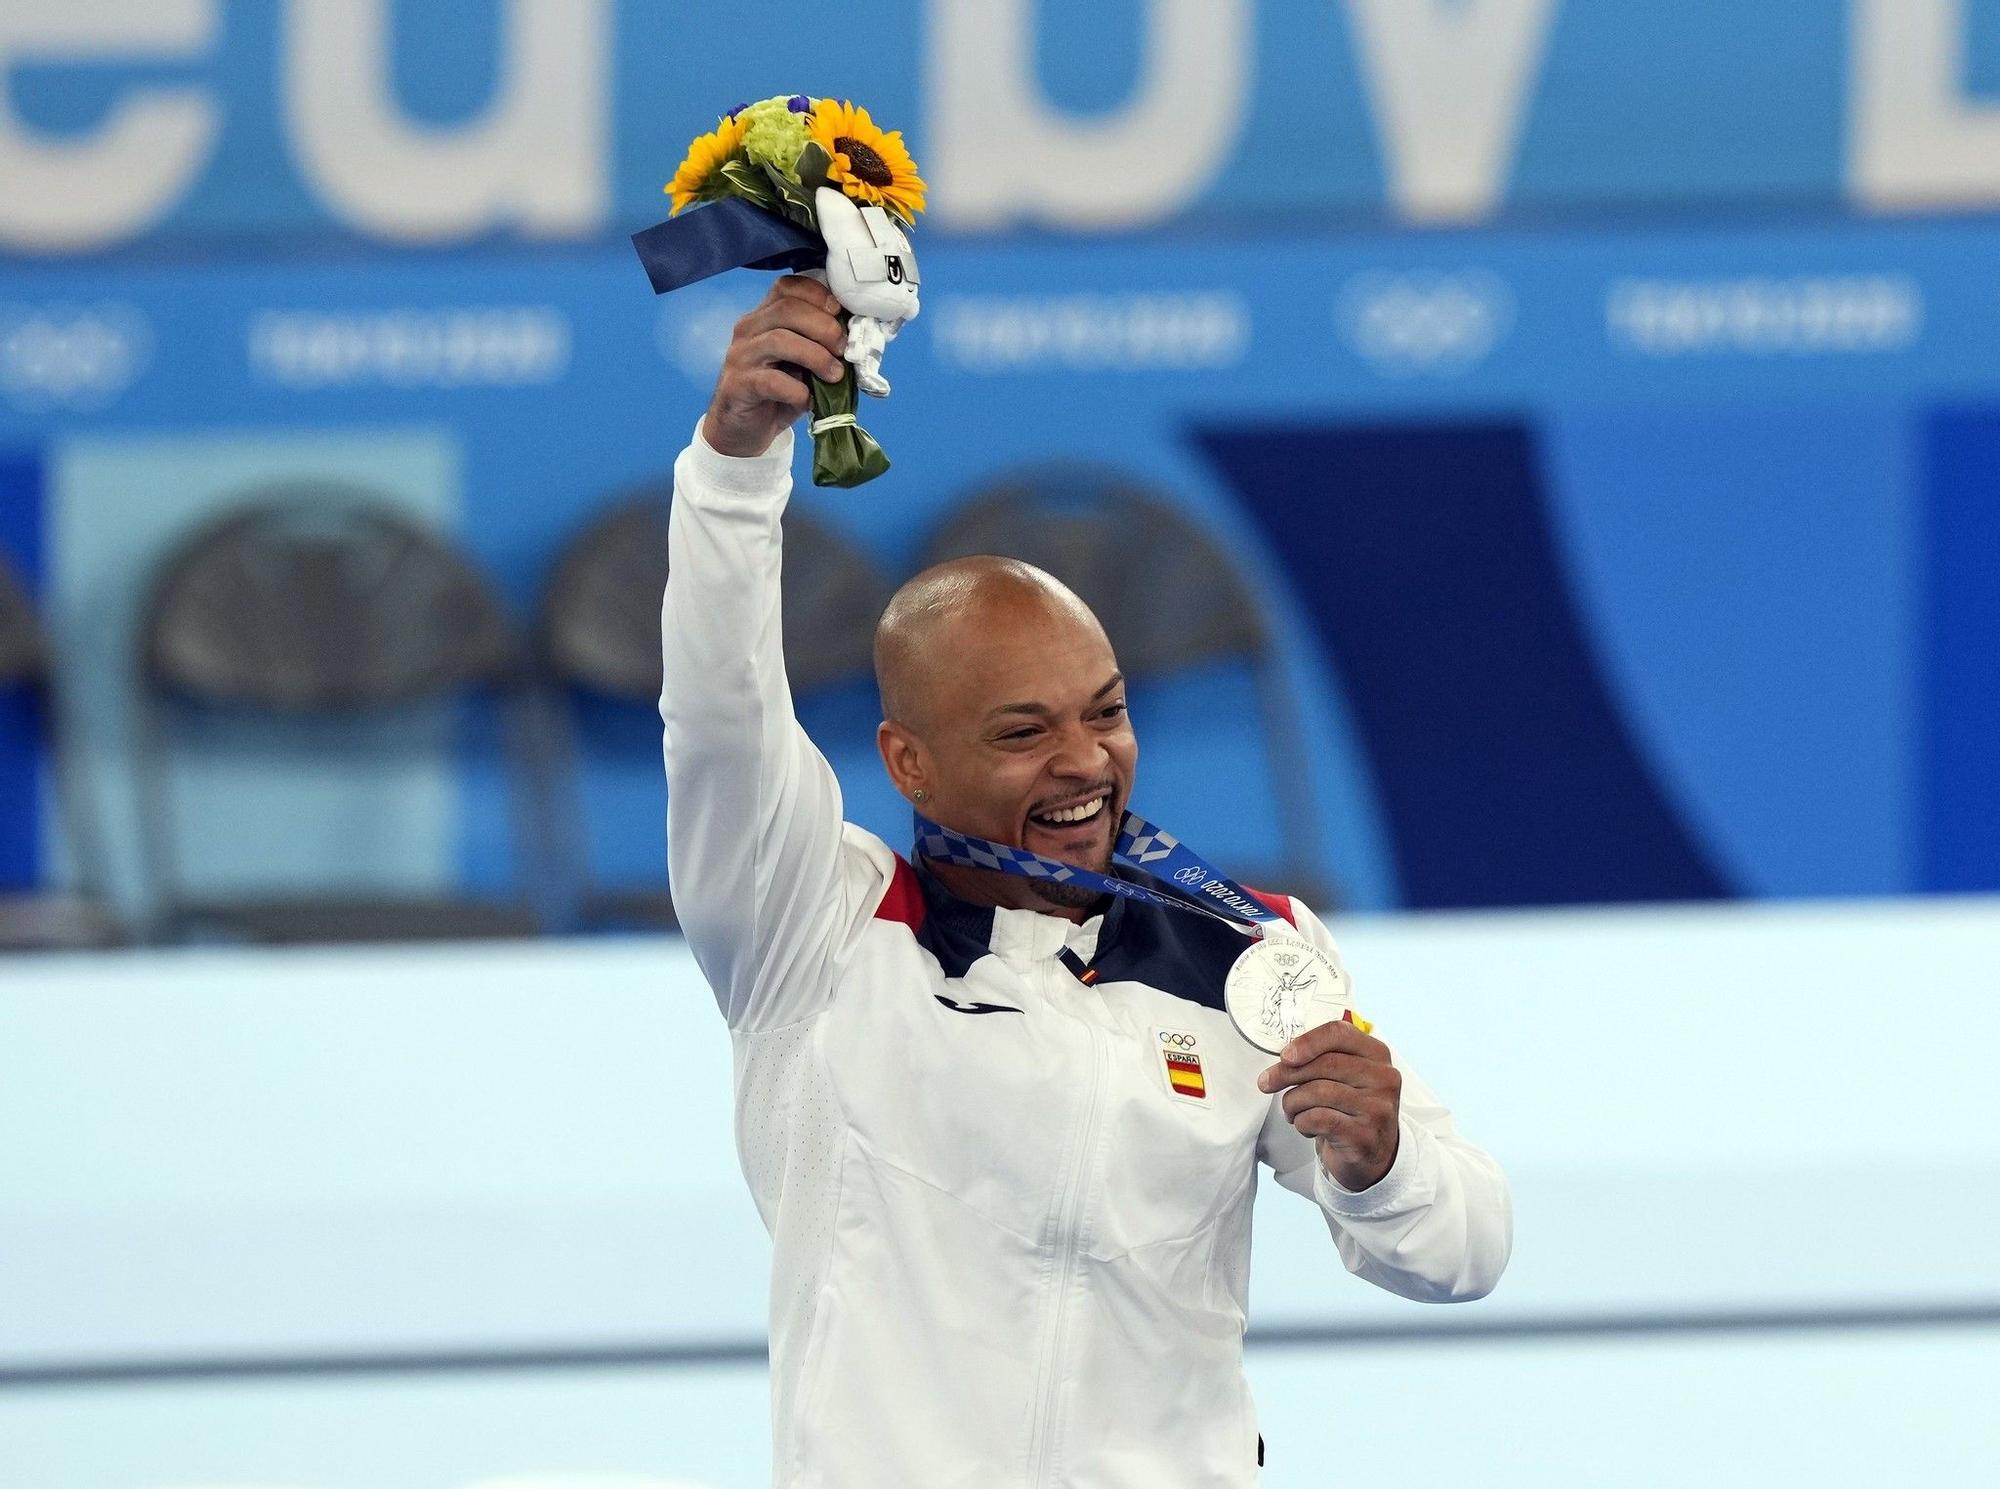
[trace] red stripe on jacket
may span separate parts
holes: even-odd
[[[1263,891],[1245,885],[1251,895],[1296,928],[1297,920],[1292,900],[1286,896]]]
[[[927,908],[917,876],[912,866],[898,854],[892,878],[874,913],[875,918],[905,924],[913,933],[921,929],[927,913]]]

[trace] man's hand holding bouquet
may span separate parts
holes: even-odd
[[[888,458],[856,421],[856,389],[877,397],[890,393],[879,367],[886,345],[919,310],[917,262],[908,236],[925,201],[925,187],[898,132],[879,130],[865,110],[841,100],[782,95],[733,109],[696,140],[666,190],[674,202],[671,218],[633,238],[658,293],[740,266],[793,270],[824,281],[839,302],[846,322],[846,374],[832,382],[810,371],[815,485],[850,487],[886,471]]]

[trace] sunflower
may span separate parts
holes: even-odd
[[[696,138],[672,180],[664,189],[673,199],[672,216],[695,201],[704,199],[714,186],[716,171],[741,148],[746,126],[744,119],[734,115],[722,117],[715,129]]]
[[[855,200],[883,207],[909,225],[924,208],[926,187],[898,131],[883,132],[871,120],[867,110],[839,100],[820,99],[806,123],[811,136],[827,153],[831,161],[827,174],[829,181]]]

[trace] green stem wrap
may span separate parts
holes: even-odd
[[[813,483],[817,486],[850,488],[864,483],[889,470],[890,462],[876,440],[853,421],[857,403],[856,382],[850,367],[838,383],[829,383],[814,375],[809,377],[813,424],[838,417],[844,421],[814,434]]]

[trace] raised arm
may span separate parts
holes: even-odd
[[[792,423],[809,402],[808,386],[789,367],[839,377],[842,329],[829,291],[810,279],[784,277],[736,329],[710,406],[691,444],[677,459],[669,531],[669,576],[662,613],[664,754],[669,785],[668,840],[672,890],[681,926],[727,1020],[737,1028],[776,1026],[816,1012],[831,987],[830,961],[842,929],[841,796],[834,773],[795,720],[784,666],[780,607],[781,515],[791,488]]]
[[[1316,1202],[1326,1217],[1346,1269],[1390,1291],[1419,1301],[1444,1302],[1474,1299],[1491,1291],[1509,1260],[1512,1241],[1511,1195],[1504,1174],[1491,1156],[1459,1135],[1450,1112],[1399,1056],[1370,1036],[1344,1022],[1301,1034],[1291,1059],[1283,1059],[1258,1149],[1282,1185]],[[1339,954],[1325,928],[1301,906],[1297,928],[1331,957]]]

